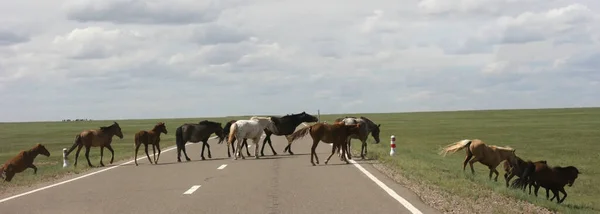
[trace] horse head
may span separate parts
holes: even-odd
[[[51,156],[50,155],[49,151],[45,148],[46,147],[39,143],[35,145],[33,149],[34,150],[39,154],[41,154],[47,157]]]
[[[371,134],[374,139],[376,144],[380,143],[380,128],[381,124],[378,124],[372,127],[374,128],[371,130]]]
[[[301,122],[317,122],[319,121],[318,118],[305,112],[304,110],[303,112],[297,115]]]
[[[574,183],[576,179],[577,179],[579,174],[581,174],[577,168],[573,166],[569,166],[565,167],[560,167],[560,170],[563,177],[566,178],[568,186],[571,187]]]
[[[217,135],[219,139],[218,144],[221,144],[225,139],[225,135],[224,130],[221,123],[216,123],[217,129],[216,127],[215,134]]]
[[[168,131],[164,122],[159,122],[155,125],[154,130],[155,131],[157,131],[161,133],[167,134],[168,132]]]
[[[113,124],[108,128],[113,128],[111,129],[113,133],[121,139],[123,139],[123,134],[121,129],[119,125],[116,121],[113,121]]]

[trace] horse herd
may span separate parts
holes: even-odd
[[[177,127],[175,132],[177,153],[177,162],[181,162],[181,152],[189,162],[185,146],[187,142],[196,143],[202,142],[201,159],[205,161],[204,150],[208,149],[208,158],[212,158],[209,141],[211,135],[215,134],[218,139],[218,145],[227,140],[227,156],[231,157],[233,151],[235,160],[246,158],[241,151],[245,146],[247,155],[251,157],[248,147],[247,140],[252,140],[254,147],[254,156],[258,159],[258,143],[263,134],[265,135],[260,153],[264,157],[264,149],[267,142],[270,147],[273,155],[277,155],[272,145],[271,135],[285,136],[289,144],[283,150],[293,156],[291,143],[309,134],[313,140],[311,148],[311,165],[319,164],[319,159],[315,151],[320,141],[333,145],[331,153],[324,163],[327,164],[332,156],[338,151],[341,161],[348,163],[348,159],[352,158],[349,147],[351,139],[357,139],[362,142],[360,156],[364,159],[367,152],[367,139],[370,134],[374,139],[376,144],[380,142],[380,125],[365,117],[347,117],[337,118],[333,124],[319,122],[318,118],[305,112],[280,117],[276,116],[262,117],[255,116],[245,120],[232,120],[227,122],[224,127],[219,122],[204,120],[197,123],[186,123]],[[478,139],[462,140],[445,147],[439,154],[453,153],[466,148],[466,158],[463,163],[463,172],[469,162],[471,171],[474,175],[473,163],[479,162],[489,168],[489,179],[495,174],[494,182],[498,179],[499,173],[496,169],[499,164],[504,161],[505,178],[507,187],[518,188],[524,191],[529,184],[529,195],[533,186],[536,197],[540,187],[545,187],[547,199],[551,190],[554,195],[550,200],[557,199],[557,203],[562,203],[567,196],[564,185],[572,186],[576,178],[581,174],[575,166],[562,167],[558,166],[550,167],[544,159],[536,162],[526,161],[516,156],[514,148],[489,145]],[[85,146],[85,156],[89,166],[93,167],[89,158],[90,147],[100,147],[100,165],[103,166],[103,152],[106,147],[111,153],[111,165],[114,159],[114,151],[111,145],[113,135],[123,139],[123,134],[118,123],[114,122],[109,126],[104,126],[97,129],[84,130],[76,135],[73,145],[65,154],[65,158],[77,148],[74,165],[76,167],[80,151]],[[144,145],[146,155],[151,164],[157,164],[161,154],[160,143],[160,135],[168,133],[166,126],[163,122],[159,122],[150,130],[142,130],[134,134],[135,165],[137,166],[137,155],[140,145]],[[37,169],[33,161],[38,154],[50,156],[49,152],[42,144],[36,144],[31,150],[22,151],[16,156],[4,163],[0,169],[0,177],[10,182],[14,175],[32,167],[36,175]],[[154,160],[149,157],[148,146],[152,146]],[[296,130],[299,125],[306,123],[315,123],[311,125],[306,125],[302,128]],[[510,186],[509,182],[514,176],[518,177]],[[564,198],[560,198],[559,192],[563,192]]]
[[[245,158],[241,152],[242,146],[246,146],[246,152],[249,157],[247,139],[252,140],[255,147],[254,156],[258,159],[258,142],[264,133],[265,137],[261,151],[261,156],[264,156],[264,147],[268,143],[274,155],[278,155],[272,146],[271,135],[286,136],[288,144],[283,151],[293,155],[290,143],[310,133],[313,140],[313,145],[311,149],[311,162],[314,166],[313,156],[319,161],[315,152],[318,142],[322,141],[333,145],[332,154],[336,151],[340,151],[351,159],[351,154],[348,148],[351,139],[359,139],[362,143],[361,158],[366,154],[366,139],[370,133],[375,139],[376,143],[379,143],[380,124],[376,124],[366,117],[350,117],[338,118],[334,124],[318,123],[318,118],[305,112],[296,114],[290,114],[280,117],[275,116],[263,117],[254,116],[246,120],[232,120],[226,123],[224,127],[219,122],[204,120],[197,123],[186,123],[178,127],[175,132],[177,155],[177,162],[181,162],[181,152],[185,157],[186,161],[190,161],[185,146],[186,142],[197,143],[202,142],[201,159],[205,161],[204,150],[208,149],[208,158],[212,158],[208,141],[213,133],[219,138],[218,145],[227,139],[227,155],[231,158],[230,145],[234,153],[234,160],[240,157]],[[120,125],[116,122],[110,125],[82,131],[76,135],[73,145],[64,154],[65,160],[76,148],[74,166],[78,165],[78,159],[81,149],[85,147],[85,156],[89,166],[94,167],[89,158],[89,152],[92,147],[100,147],[100,165],[104,167],[103,158],[104,148],[108,149],[111,153],[110,165],[114,160],[114,150],[111,145],[113,136],[123,139],[123,135]],[[157,164],[161,154],[160,141],[160,135],[169,133],[164,122],[159,122],[150,130],[142,130],[134,133],[134,160],[137,167],[137,156],[140,145],[144,145],[145,152],[151,164]],[[50,157],[50,153],[43,145],[38,143],[32,148],[26,151],[22,151],[14,157],[5,162],[0,169],[0,178],[6,181],[11,181],[15,174],[22,172],[28,168],[34,169],[34,174],[38,173],[33,161],[40,154]],[[295,131],[300,124],[315,122],[314,124]],[[148,146],[152,147],[154,159],[149,158]],[[342,161],[349,163],[344,155],[340,155]],[[233,146],[236,139],[243,139],[237,141],[236,147]]]
[[[537,197],[539,188],[543,186],[546,190],[546,198],[549,199],[549,191],[553,191],[553,196],[550,201],[556,198],[557,203],[562,203],[568,195],[563,187],[567,184],[570,188],[581,173],[576,167],[572,166],[562,167],[558,166],[550,167],[546,160],[542,160],[534,162],[530,161],[525,161],[515,154],[515,149],[508,147],[503,147],[492,145],[486,145],[482,140],[476,139],[471,140],[465,139],[449,145],[442,149],[439,154],[453,153],[463,149],[466,149],[466,157],[463,163],[463,172],[466,168],[467,163],[469,163],[472,174],[474,174],[473,163],[478,162],[489,167],[489,179],[491,180],[493,174],[495,174],[494,181],[497,181],[499,173],[496,168],[500,163],[504,161],[503,167],[505,171],[504,177],[506,182],[507,187],[517,188],[525,191],[528,184],[529,188],[529,194],[531,194],[531,188],[534,187],[535,196]],[[519,177],[510,186],[508,182],[515,176]],[[560,198],[559,192],[563,193],[563,199]]]

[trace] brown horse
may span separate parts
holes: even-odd
[[[14,157],[5,162],[0,169],[0,178],[4,179],[5,181],[10,182],[16,173],[22,173],[25,169],[30,168],[34,170],[33,174],[37,174],[37,167],[33,163],[35,158],[40,154],[45,155],[43,156],[49,157],[50,155],[49,151],[43,145],[38,143],[34,147],[29,150],[25,151],[21,151]]]
[[[519,178],[523,175],[524,171],[525,168],[530,164],[540,163],[547,164],[547,160],[542,160],[534,162],[530,161],[525,161],[517,156],[515,156],[515,163],[511,163],[510,161],[504,161],[503,167],[505,171],[504,177],[506,182],[506,187],[509,187],[509,183],[511,179],[515,176],[519,177]],[[529,188],[529,194],[531,194],[531,188],[536,184],[532,182],[530,182],[529,184],[528,182]],[[525,191],[525,186],[522,187],[523,191]]]
[[[160,134],[162,133],[167,134],[168,132],[166,127],[163,122],[158,122],[150,131],[142,130],[136,133],[134,137],[135,155],[134,159],[135,161],[135,165],[138,166],[137,160],[137,156],[138,150],[142,143],[145,147],[145,152],[151,165],[153,161],[150,158],[148,152],[148,144],[152,145],[154,162],[156,165],[161,153],[160,144]],[[158,150],[158,155],[156,155],[156,150]]]
[[[294,141],[303,137],[310,133],[313,140],[313,143],[311,149],[311,162],[313,166],[317,166],[316,165],[313,160],[313,157],[316,158],[316,163],[319,164],[319,160],[317,155],[315,151],[320,141],[333,144],[332,147],[332,151],[330,155],[325,162],[326,165],[331,158],[338,150],[335,148],[342,147],[342,154],[346,154],[347,148],[347,139],[353,134],[358,134],[361,128],[360,124],[352,125],[346,125],[342,123],[329,124],[321,123],[317,123],[310,126],[307,126],[300,129],[288,136],[288,147]],[[342,160],[349,164],[349,162],[345,155],[341,155]]]
[[[103,151],[105,146],[111,153],[112,155],[110,162],[112,165],[114,158],[114,151],[111,146],[112,138],[115,135],[122,139],[123,139],[123,135],[120,127],[117,122],[113,122],[111,125],[106,127],[104,126],[99,129],[95,129],[85,130],[76,135],[74,142],[72,146],[65,155],[65,158],[77,147],[75,158],[74,166],[77,166],[77,162],[81,148],[85,146],[86,150],[85,152],[85,156],[90,167],[94,167],[91,163],[89,157],[90,147],[100,147],[100,165],[104,167],[103,160]]]
[[[535,182],[535,190],[534,190],[536,197],[540,187],[543,187],[547,189],[546,194],[546,198],[549,198],[548,190],[553,191],[553,197],[549,199],[551,201],[556,197],[557,203],[561,203],[567,198],[567,194],[564,188],[565,185],[572,186],[580,173],[578,169],[574,166],[560,167],[561,166],[552,167],[542,163],[535,164],[529,164],[524,170],[524,172],[520,179],[516,179],[513,183],[513,187],[521,188],[531,182]],[[561,200],[559,192],[563,192],[564,196]]]
[[[489,170],[489,179],[491,179],[494,172],[496,175],[493,181],[497,181],[499,174],[496,168],[502,161],[507,160],[515,164],[515,149],[508,147],[501,147],[493,145],[489,146],[482,141],[478,139],[470,140],[466,139],[457,142],[453,144],[449,145],[440,151],[440,156],[443,152],[444,157],[448,152],[453,153],[466,148],[466,158],[463,164],[463,172],[466,168],[467,161],[469,164],[473,175],[475,172],[473,166],[474,162],[479,162],[484,165],[488,166]]]

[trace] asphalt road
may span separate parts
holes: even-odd
[[[345,213],[440,213],[421,202],[417,196],[367,164],[359,164],[367,171],[379,180],[385,187],[380,186],[353,164],[344,164],[335,154],[327,165],[323,164],[331,150],[330,144],[321,143],[317,149],[321,164],[313,167],[310,162],[310,136],[295,142],[293,148],[294,156],[282,152],[286,142],[283,136],[272,136],[273,145],[279,154],[273,157],[269,148],[265,148],[265,155],[259,159],[252,157],[234,160],[227,157],[225,144],[217,144],[215,140],[210,140],[213,158],[202,161],[200,157],[201,144],[187,143],[187,151],[192,161],[176,163],[176,150],[163,151],[158,165],[150,165],[142,151],[143,159],[138,160],[139,166],[135,166],[133,162],[115,167],[118,163],[95,170],[92,175],[71,181],[62,180],[63,183],[35,192],[12,198],[0,197],[0,214],[51,213],[84,213],[88,214],[101,213],[228,213]],[[409,202],[404,202],[409,208],[402,204],[402,199]],[[250,147],[251,155],[255,147]]]

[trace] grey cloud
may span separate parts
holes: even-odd
[[[214,24],[210,24],[199,28],[195,29],[192,36],[192,41],[197,43],[201,45],[214,44],[239,43],[247,39],[251,36],[250,35],[234,28],[226,26]]]
[[[0,46],[8,46],[21,43],[29,42],[30,40],[30,38],[28,36],[20,35],[5,29],[0,29]]]
[[[193,5],[181,5],[176,2],[161,3],[138,0],[108,0],[104,1],[87,1],[68,4],[66,8],[66,15],[68,19],[81,22],[110,22],[120,24],[142,24],[146,25],[151,24],[178,25],[196,23],[204,23],[214,21],[220,14],[221,8],[218,8],[214,2],[207,4],[201,1],[196,3],[200,4],[204,3],[204,5],[197,6]]]

